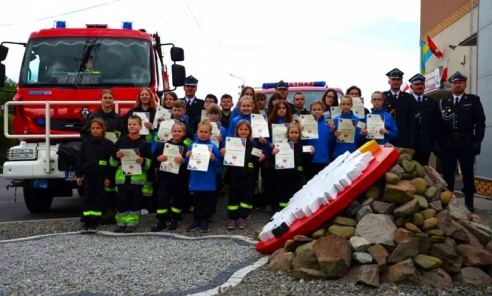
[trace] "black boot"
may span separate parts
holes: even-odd
[[[474,201],[474,195],[472,194],[473,195],[466,194],[465,197],[465,205],[466,207],[470,212],[474,213],[474,204],[473,199]]]

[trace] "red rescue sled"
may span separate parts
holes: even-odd
[[[308,217],[304,217],[295,221],[283,235],[268,240],[264,242],[260,241],[256,246],[257,251],[266,254],[270,254],[278,249],[282,248],[287,240],[293,239],[295,235],[304,235],[308,233],[313,232],[318,229],[327,221],[343,210],[349,205],[361,194],[369,188],[387,172],[399,158],[399,152],[394,148],[389,148],[381,146],[374,147],[374,145],[364,146],[359,149],[363,152],[370,151],[373,155],[374,159],[369,164],[362,174],[341,192],[339,192],[336,198],[327,204],[323,205],[314,213]]]

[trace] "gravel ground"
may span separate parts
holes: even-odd
[[[191,215],[185,215],[176,231],[153,235],[148,233],[155,220],[154,215],[143,216],[137,231],[143,234],[113,235],[103,231],[111,231],[114,225],[104,225],[100,227],[104,234],[90,235],[66,234],[19,241],[4,241],[19,238],[77,231],[80,226],[79,219],[49,220],[21,222],[0,223],[0,295],[153,295],[185,295],[206,291],[225,283],[237,269],[258,261],[261,256],[254,249],[253,239],[255,230],[260,230],[269,219],[269,214],[262,210],[254,210],[246,230],[227,231],[227,214],[219,209],[224,209],[225,199],[220,198],[218,210],[207,234],[185,232],[185,228],[191,221]],[[346,285],[333,280],[321,281],[300,281],[284,274],[269,271],[266,264],[248,273],[237,285],[223,288],[227,285],[235,285],[233,280],[218,289],[219,295],[367,295],[375,293],[385,295],[492,295],[492,287],[457,286],[454,290],[443,291],[422,285],[400,284],[382,284],[380,288],[372,288],[359,285]],[[476,199],[476,212],[488,225],[492,227],[492,201]],[[180,235],[195,239],[190,240],[182,239]],[[226,235],[235,237],[215,236]]]

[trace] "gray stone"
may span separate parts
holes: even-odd
[[[449,238],[446,238],[444,243],[439,243],[431,244],[428,254],[429,255],[440,259],[443,263],[441,267],[448,273],[458,273],[462,266],[462,258],[458,254],[456,250],[456,245],[455,241]]]
[[[317,258],[313,250],[313,246],[315,242],[316,241],[312,241],[312,242],[307,243],[298,247],[297,248],[295,252],[296,257],[292,263],[293,270],[294,269],[306,268],[309,269],[315,269],[319,270],[320,268]]]
[[[361,210],[360,208],[356,215],[356,221],[359,222],[362,218],[368,214],[374,213],[369,205],[364,205],[366,206],[362,206]]]
[[[363,252],[354,252],[352,255],[352,259],[357,262],[361,264],[365,264],[372,263],[373,259],[371,255],[367,253]]]
[[[375,200],[371,205],[371,207],[374,213],[381,214],[391,214],[396,207],[396,204],[392,203],[388,203]]]
[[[448,273],[442,268],[438,268],[429,271],[423,270],[418,270],[417,274],[420,282],[436,288],[441,290],[446,289],[452,289],[454,286],[452,279]]]
[[[356,235],[367,239],[370,243],[375,244],[379,243],[386,246],[394,246],[394,231],[396,227],[390,215],[374,214],[368,214],[361,219],[356,228]]]
[[[388,251],[385,248],[385,247],[380,244],[375,244],[377,245],[374,245],[368,249],[369,254],[371,255],[379,267],[379,270],[382,271],[386,270],[387,259],[389,255]]]
[[[488,251],[482,248],[480,248],[467,244],[461,244],[457,246],[457,250],[458,254],[462,257],[463,261],[463,265],[469,267],[479,267],[483,266],[492,265],[492,254]]]
[[[407,260],[400,262],[388,267],[381,277],[381,281],[384,282],[394,283],[405,282],[418,283],[418,278],[416,273],[416,269],[412,259],[407,259]]]
[[[491,284],[492,282],[492,278],[485,273],[484,271],[479,268],[475,267],[465,267],[460,270],[460,272],[456,275],[455,279],[459,282],[464,284],[468,284],[474,286],[487,286]]]
[[[352,236],[349,241],[354,251],[359,252],[363,252],[367,250],[371,245],[371,244],[367,239],[357,236]]]
[[[296,257],[294,253],[290,252],[283,252],[274,257],[270,259],[268,266],[271,271],[279,271],[286,272],[292,269],[292,264],[295,258]]]
[[[419,204],[418,200],[414,199],[413,199],[408,202],[396,208],[393,212],[393,214],[397,217],[407,217],[412,215],[418,211],[419,209]]]
[[[314,280],[325,279],[328,277],[320,270],[311,269],[305,268],[299,268],[301,269],[296,269],[288,271],[287,274],[298,279],[305,280],[309,280],[307,281]]]

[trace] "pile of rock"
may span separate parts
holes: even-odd
[[[455,282],[474,285],[488,285],[492,283],[492,253],[491,229],[476,215],[469,212],[446,187],[445,183],[436,171],[429,167],[422,167],[419,163],[412,160],[410,154],[402,154],[398,161],[384,177],[342,213],[326,223],[325,226],[306,236],[297,236],[292,240],[287,241],[284,248],[278,250],[269,258],[269,269],[275,271],[283,271],[299,279],[337,279],[349,283],[361,283],[378,288],[381,282],[402,282],[425,283],[438,288],[452,288]]]

